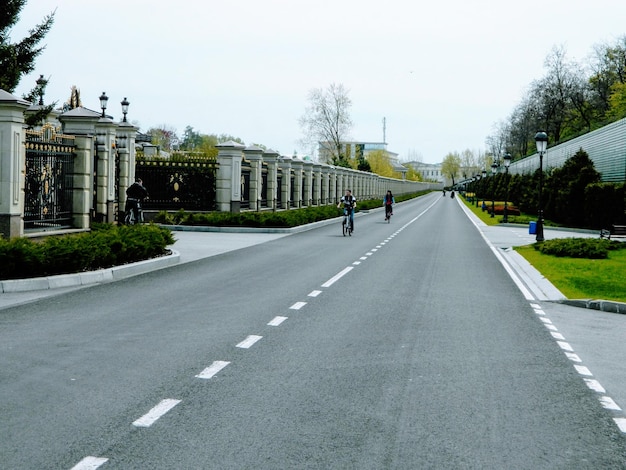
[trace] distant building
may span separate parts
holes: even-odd
[[[399,162],[398,153],[392,152],[387,149],[387,143],[381,142],[366,142],[354,141],[350,142],[341,142],[343,153],[349,157],[357,157],[362,154],[366,159],[369,154],[376,151],[384,151],[388,157],[394,171],[400,173],[404,179],[408,170]],[[332,152],[330,151],[331,145],[327,142],[319,142],[318,149],[318,157],[320,161],[325,162],[330,161]]]
[[[445,183],[446,179],[442,173],[441,168],[441,163],[433,164],[416,161],[406,163],[410,166],[415,170],[420,173],[424,181],[436,182]]]

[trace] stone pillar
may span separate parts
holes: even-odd
[[[79,194],[78,199],[74,204],[78,211],[75,223],[77,227],[86,228],[89,224],[85,225],[84,209],[83,204],[87,204],[88,220],[96,214],[94,193],[95,149],[95,127],[100,117],[100,113],[81,107],[78,107],[60,115],[59,120],[63,127],[63,133],[76,136],[77,153],[74,163],[75,170],[74,189],[74,195]]]
[[[331,203],[331,197],[330,178],[331,168],[327,165],[322,165],[321,172],[321,204],[324,205]]]
[[[25,199],[24,191],[25,155],[24,111],[29,107],[30,103],[14,96],[4,90],[0,90],[0,236],[8,238],[23,236],[24,232],[23,215]]]
[[[93,179],[93,161],[94,145],[92,136],[82,135],[77,135],[75,138],[75,153],[73,183],[73,227],[85,229],[90,228],[91,211],[93,200],[92,190],[91,190]]]
[[[263,160],[267,163],[268,167],[267,190],[268,205],[270,205],[275,212],[276,208],[278,191],[277,182],[278,166],[277,162],[279,154],[270,149],[263,153]]]
[[[314,162],[313,167],[314,182],[313,191],[313,204],[318,206],[322,205],[322,164],[318,163],[319,162]]]
[[[314,182],[313,175],[313,162],[309,160],[304,160],[303,165],[303,175],[304,179],[303,183],[304,205],[308,207],[314,204],[313,191],[313,186]]]
[[[241,209],[241,164],[243,156],[243,150],[245,146],[233,141],[228,141],[217,145],[218,151],[217,161],[218,165],[216,185],[216,202],[218,211],[226,212],[239,213]]]
[[[262,176],[262,161],[263,149],[256,146],[251,146],[243,149],[244,158],[251,163],[250,190],[250,209],[256,211],[260,210],[261,206]]]
[[[119,157],[119,173],[118,192],[117,196],[118,202],[118,221],[123,221],[126,201],[126,189],[134,182],[136,161],[135,150],[135,144],[137,129],[133,125],[126,121],[122,121],[118,125],[116,137],[116,146]],[[136,175],[140,177],[143,175]]]
[[[282,171],[282,187],[280,188],[282,200],[282,209],[290,209],[291,205],[290,197],[291,191],[291,170],[292,158],[289,156],[281,156],[279,160],[279,165]]]
[[[303,204],[302,196],[303,192],[303,166],[304,162],[298,157],[294,157],[292,161],[292,167],[294,171],[294,186],[293,190],[295,206],[297,208],[301,208]]]
[[[107,117],[101,117],[96,124],[96,146],[97,166],[96,170],[97,174],[96,203],[96,220],[110,223],[114,222],[116,213],[115,206],[116,195],[115,192],[115,154],[116,150],[115,143],[117,124]]]
[[[333,204],[337,204],[339,199],[337,196],[338,179],[337,168],[329,165],[329,193],[328,198],[330,199],[326,202]]]

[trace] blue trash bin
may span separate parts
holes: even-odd
[[[536,234],[537,232],[537,225],[536,221],[530,221],[529,224],[529,234]]]

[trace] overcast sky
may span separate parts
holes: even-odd
[[[29,0],[11,37],[13,43],[56,8],[55,24],[45,39],[46,49],[37,60],[35,72],[23,78],[15,93],[18,97],[30,90],[41,73],[50,80],[44,101],[67,101],[72,84],[79,88],[83,106],[99,111],[98,97],[104,90],[110,98],[107,113],[121,120],[120,101],[126,96],[130,104],[128,119],[144,130],[165,124],[181,135],[187,125],[204,134],[229,134],[243,139],[246,144],[262,144],[285,155],[312,153],[298,142],[303,136],[298,122],[308,103],[308,91],[335,83],[344,85],[352,101],[351,115],[354,125],[350,138],[361,141],[382,142],[384,118],[389,151],[397,152],[403,161],[417,158],[430,163],[441,162],[449,152],[485,151],[485,141],[499,121],[506,121],[534,79],[545,76],[544,61],[554,46],[565,46],[568,58],[586,64],[595,44],[612,44],[626,33],[626,0],[526,0],[520,3],[501,0],[438,0],[430,3],[405,0],[110,0],[103,2],[84,0]]]

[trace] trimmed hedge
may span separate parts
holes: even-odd
[[[626,248],[626,244],[613,240],[590,238],[564,238],[562,239],[553,239],[533,244],[534,249],[542,253],[562,257],[597,259],[606,259],[610,250],[618,250]]]
[[[107,224],[95,224],[91,232],[72,235],[50,236],[40,241],[35,241],[24,238],[17,238],[9,240],[0,239],[0,280],[19,279],[80,272],[107,268],[161,256],[168,253],[166,246],[175,243],[172,233],[168,230],[155,225],[119,226]]]
[[[297,209],[283,210],[276,212],[269,211],[232,213],[225,212],[191,213],[181,210],[171,213],[167,211],[160,211],[154,219],[155,223],[170,225],[210,226],[233,227],[255,227],[278,228],[288,228],[333,218],[340,216],[343,212],[334,205],[327,205]],[[382,198],[362,201],[357,200],[357,211],[382,207]],[[423,195],[431,191],[423,191],[421,192],[395,197],[396,203]]]

